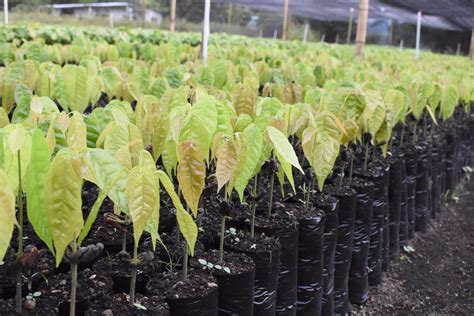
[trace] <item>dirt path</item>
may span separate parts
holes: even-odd
[[[471,181],[466,181],[458,187],[459,192],[454,195],[458,200],[447,205],[425,234],[417,234],[411,244],[415,251],[411,253],[402,255],[402,259],[396,264],[392,264],[391,271],[385,274],[383,283],[377,287],[371,288],[369,301],[364,308],[354,307],[353,311],[358,314],[366,313],[388,315],[415,315],[435,313],[440,314],[474,315],[474,174],[471,174]]]

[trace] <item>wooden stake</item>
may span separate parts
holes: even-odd
[[[283,16],[284,14],[283,24],[282,39],[285,40],[287,39],[288,25],[288,14],[289,0],[285,0],[284,3],[284,11]]]
[[[359,0],[359,13],[357,29],[356,40],[356,57],[361,58],[363,55],[363,51],[366,40],[367,28],[368,10],[369,4],[369,0]]]
[[[350,44],[351,40],[352,32],[353,16],[354,10],[353,8],[350,8],[350,12],[348,28],[346,43],[346,44]]]
[[[321,42],[325,42],[325,40],[326,34],[324,34],[326,33],[322,34],[321,38]]]
[[[474,28],[472,28],[471,35],[470,52],[470,56],[471,60],[473,60],[474,62]]]
[[[336,34],[335,43],[338,44],[339,42],[339,34]]]
[[[170,32],[175,32],[175,28],[176,10],[176,0],[171,0],[170,11],[170,23],[169,28]]]
[[[420,47],[421,28],[421,15],[422,15],[421,11],[418,11],[417,16],[417,20],[416,39],[416,49],[415,56],[417,60],[419,57],[420,51],[419,53]]]
[[[9,13],[8,4],[8,0],[4,0],[4,24],[7,25],[9,24]]]
[[[403,51],[404,47],[404,41],[403,38],[400,42],[400,49],[399,47],[400,51]]]
[[[306,21],[304,31],[303,42],[306,43],[307,41],[308,34],[309,28],[309,23],[307,22]]]
[[[461,52],[461,43],[459,42],[457,43],[456,56],[459,56]]]
[[[389,46],[392,46],[393,42],[394,34],[394,21],[392,20],[390,20],[389,35]]]
[[[114,16],[111,12],[109,15],[109,22],[110,28],[114,28]]]
[[[204,17],[203,23],[202,42],[202,58],[204,62],[206,61],[208,53],[208,40],[210,32],[210,12],[211,0],[205,0],[205,4]]]
[[[227,24],[230,26],[232,24],[233,10],[233,3],[229,3],[228,10],[228,19]]]
[[[277,39],[278,31],[277,29],[274,30],[273,39]]]

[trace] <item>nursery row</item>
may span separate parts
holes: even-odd
[[[48,314],[84,314],[259,315],[309,315],[346,313],[349,301],[359,305],[367,302],[368,284],[375,284],[416,230],[423,232],[459,179],[464,166],[470,165],[473,122],[470,112],[474,89],[469,63],[460,58],[432,55],[416,62],[407,55],[387,49],[370,48],[364,61],[354,62],[348,48],[264,41],[218,35],[214,37],[206,64],[199,59],[199,47],[187,41],[187,35],[162,34],[162,39],[149,43],[147,38],[161,34],[141,30],[105,31],[98,37],[89,29],[55,31],[42,27],[2,29],[0,80],[0,212],[0,243],[1,313]],[[45,34],[63,34],[71,36],[69,41],[45,39]]]

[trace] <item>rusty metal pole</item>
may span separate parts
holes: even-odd
[[[367,28],[368,11],[369,5],[369,0],[360,0],[359,3],[359,13],[357,29],[356,40],[356,47],[355,51],[356,53],[356,57],[361,58],[363,55],[363,51],[366,40]]]

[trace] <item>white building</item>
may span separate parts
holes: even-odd
[[[57,16],[66,15],[71,15],[84,18],[91,17],[107,17],[112,16],[114,20],[118,20],[127,19],[132,20],[136,17],[133,5],[127,2],[103,2],[101,3],[80,3],[58,4],[53,4],[49,6],[52,10],[52,14]],[[145,16],[145,21],[149,23],[160,25],[162,21],[162,15],[154,10],[146,9]]]

